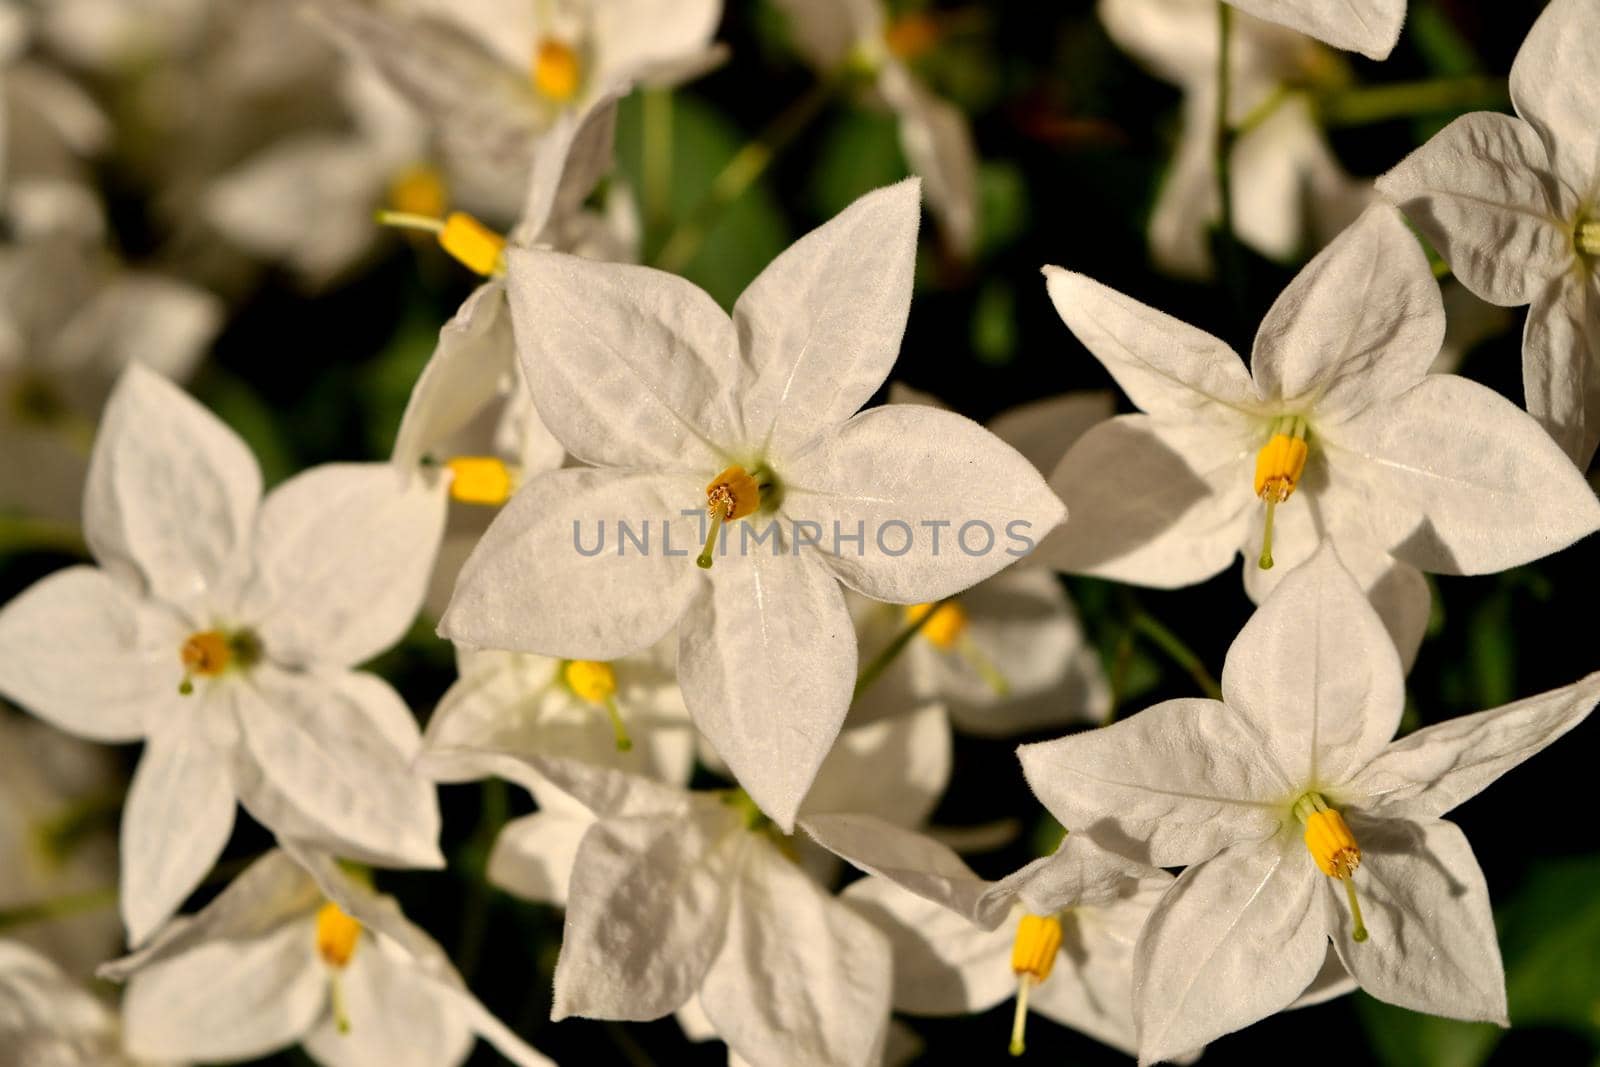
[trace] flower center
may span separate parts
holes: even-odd
[[[212,678],[217,677],[233,666],[247,669],[259,661],[262,651],[259,638],[250,630],[228,632],[219,629],[193,633],[180,645],[179,656],[185,672],[179,686],[180,695],[190,695],[193,691],[193,680],[196,676]]]
[[[576,96],[581,83],[582,65],[577,52],[567,43],[551,38],[544,38],[536,45],[531,70],[531,80],[537,92],[547,99],[557,103],[566,103]]]
[[[389,191],[389,203],[400,213],[435,218],[443,217],[447,208],[447,191],[442,176],[436,168],[423,164],[417,164],[406,168],[393,178]]]
[[[884,30],[884,42],[890,53],[903,61],[912,61],[930,52],[940,40],[941,29],[933,17],[923,12],[915,12],[903,15],[891,21]]]
[[[459,502],[484,506],[499,506],[505,504],[516,488],[516,472],[504,461],[492,456],[458,456],[443,464],[452,474],[449,490],[451,498]]]
[[[1295,490],[1306,465],[1308,453],[1306,420],[1298,416],[1282,416],[1272,423],[1269,439],[1257,454],[1254,479],[1254,492],[1266,505],[1265,527],[1259,565],[1261,569],[1270,569],[1273,565],[1271,546],[1275,507],[1289,498]]]
[[[903,610],[905,622],[912,626],[927,617],[927,621],[923,622],[919,634],[936,647],[946,651],[954,649],[965,633],[968,622],[967,612],[953,600],[939,604],[925,603],[906,606]]]
[[[1575,233],[1575,238],[1578,248],[1583,254],[1594,257],[1600,257],[1600,219],[1584,219],[1579,225]]]
[[[503,254],[507,240],[472,216],[462,212],[452,212],[442,218],[432,215],[393,210],[379,210],[375,216],[380,224],[403,229],[432,233],[443,250],[467,268],[482,276],[487,277],[504,272]]]
[[[363,928],[360,923],[330,901],[323,904],[316,916],[316,943],[318,954],[329,969],[330,997],[332,1012],[337,1029],[342,1034],[350,1032],[350,1022],[344,999],[340,975],[349,963],[357,947]]]
[[[607,711],[614,733],[617,751],[630,751],[633,745],[621,716],[616,699],[617,685],[615,674],[609,663],[597,661],[571,660],[565,662],[561,670],[561,677],[566,686],[578,699]]]
[[[1027,913],[1020,918],[1013,946],[1011,967],[1017,977],[1018,989],[1009,1051],[1012,1056],[1021,1056],[1025,1050],[1025,1030],[1029,992],[1032,986],[1042,983],[1049,977],[1063,940],[1063,931],[1059,915],[1043,916]]]
[[[1347,824],[1338,811],[1330,807],[1319,793],[1311,792],[1301,797],[1294,805],[1294,814],[1304,827],[1304,842],[1318,867],[1324,874],[1344,884],[1354,920],[1353,940],[1360,942],[1368,939],[1352,877],[1361,865],[1361,851]]]
[[[713,553],[722,525],[748,516],[758,509],[762,500],[762,486],[742,466],[732,465],[716,476],[706,487],[707,511],[710,520],[708,534],[703,551],[695,562],[703,569],[709,569],[713,563]]]

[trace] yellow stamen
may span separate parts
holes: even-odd
[[[180,660],[186,672],[179,684],[179,693],[186,696],[193,693],[193,676],[214,677],[221,674],[231,663],[233,655],[229,639],[222,631],[214,630],[191,634],[180,647]]]
[[[391,182],[389,193],[389,203],[399,213],[430,218],[442,218],[447,208],[447,192],[442,176],[437,169],[422,163],[405,168]]]
[[[545,38],[540,41],[535,50],[531,71],[532,83],[540,95],[556,103],[566,103],[576,96],[580,86],[582,75],[582,66],[579,56],[571,46],[559,40]]]
[[[740,466],[734,465],[727,468],[706,486],[708,516],[710,520],[707,538],[702,554],[695,561],[703,570],[712,567],[714,547],[723,524],[743,518],[756,511],[761,501],[761,490],[755,479]]]
[[[968,622],[968,615],[960,605],[953,601],[946,601],[935,610],[934,603],[924,603],[905,606],[903,616],[906,625],[914,625],[933,612],[930,616],[917,633],[938,648],[945,651],[953,650],[964,636]]]
[[[630,751],[632,743],[621,716],[615,697],[617,686],[614,671],[608,663],[598,661],[574,660],[566,663],[562,670],[562,677],[568,688],[582,701],[605,708],[612,725],[617,751]]]
[[[1586,220],[1580,224],[1576,232],[1576,239],[1579,249],[1585,254],[1591,256],[1600,256],[1600,219]]]
[[[1317,866],[1326,876],[1344,882],[1354,924],[1352,939],[1357,942],[1365,941],[1368,935],[1362,917],[1352,877],[1361,865],[1361,851],[1348,825],[1337,810],[1331,808],[1318,793],[1308,793],[1294,804],[1294,813],[1304,826],[1304,841]]]
[[[1260,569],[1270,569],[1273,565],[1271,550],[1275,506],[1289,499],[1295,490],[1304,471],[1308,455],[1308,446],[1305,440],[1306,427],[1304,419],[1291,416],[1275,421],[1272,434],[1257,456],[1254,479],[1254,493],[1267,505],[1262,548],[1259,563]]]
[[[884,37],[885,44],[891,54],[904,61],[912,61],[930,52],[938,42],[941,35],[940,27],[934,18],[922,12],[904,14],[890,22],[885,28]]]
[[[462,503],[486,506],[499,506],[505,504],[516,488],[515,478],[510,466],[498,458],[486,456],[458,456],[444,464],[453,474],[449,490],[451,498]]]
[[[1043,916],[1027,913],[1020,918],[1014,943],[1011,962],[1012,970],[1018,977],[1018,988],[1011,1040],[1009,1049],[1012,1056],[1021,1056],[1025,1050],[1024,1036],[1028,999],[1031,988],[1049,977],[1063,940],[1062,924],[1057,916]]]
[[[484,277],[502,272],[505,239],[471,216],[462,212],[453,212],[442,218],[396,211],[381,210],[376,213],[377,222],[384,225],[434,234],[439,245],[450,255],[469,269]]]
[[[363,929],[360,923],[330,901],[323,904],[318,912],[316,922],[316,939],[318,953],[328,966],[338,969],[346,967],[354,953]]]

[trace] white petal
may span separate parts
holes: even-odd
[[[1352,919],[1343,888],[1329,879],[1323,895],[1334,945],[1346,967],[1365,991],[1379,999],[1417,1011],[1475,1021],[1492,1021],[1508,1027],[1504,974],[1485,879],[1464,834],[1453,824],[1442,821],[1415,822],[1351,818],[1351,828],[1362,850],[1361,866],[1353,876],[1369,937],[1359,944],[1351,939]]]
[[[111,357],[119,365],[138,362],[176,381],[186,380],[222,326],[224,312],[221,301],[209,292],[155,273],[129,271],[119,274],[97,302],[95,310],[104,316],[105,327],[113,333],[111,340],[115,350]]]
[[[801,826],[814,840],[865,872],[878,876],[962,916],[968,922],[989,929],[1000,923],[1011,907],[1013,892],[990,893],[991,884],[977,876],[951,849],[927,836],[894,825],[876,816],[861,814],[820,814],[803,816]]]
[[[1392,744],[1340,789],[1364,810],[1385,817],[1425,820],[1441,816],[1472,796],[1582,722],[1600,699],[1600,672],[1575,683],[1504,706],[1439,723],[1417,731]]]
[[[123,373],[107,404],[91,460],[85,499],[85,533],[94,556],[114,575],[142,580],[152,597],[185,606],[218,596],[249,543],[261,490],[260,470],[245,444],[217,418],[167,380],[134,363]]]
[[[1220,194],[1216,180],[1215,133],[1216,95],[1213,87],[1203,86],[1187,94],[1183,102],[1182,124],[1176,153],[1159,187],[1150,218],[1148,235],[1152,260],[1162,271],[1188,278],[1210,278],[1215,271],[1209,235],[1210,227],[1220,214]],[[1242,206],[1237,191],[1234,198],[1236,213]],[[1217,64],[1214,55],[1205,65],[1214,70]],[[1209,39],[1216,36],[1214,15]]]
[[[302,666],[353,666],[394,645],[418,613],[444,525],[446,496],[407,478],[388,463],[328,464],[299,474],[273,491],[262,505],[257,530],[257,595],[265,608],[258,630],[274,663]]]
[[[376,676],[332,673],[321,676],[299,676],[260,666],[240,700],[239,717],[247,750],[268,783],[301,817],[321,829],[323,843],[342,845],[344,854],[353,849],[380,861],[409,866],[441,866],[438,849],[439,815],[434,787],[410,766],[418,743],[413,725],[407,746],[396,745],[397,719],[406,713],[398,695]],[[264,817],[247,789],[243,794],[253,814]]]
[[[1449,263],[1455,276],[1475,294],[1492,303],[1510,307],[1530,302],[1539,284],[1570,269],[1574,263],[1570,192],[1562,189],[1550,173],[1546,149],[1531,126],[1510,116],[1478,111],[1459,118],[1377,180],[1378,192],[1401,208]]]
[[[1453,375],[1434,375],[1394,400],[1373,407],[1321,435],[1332,477],[1351,483],[1367,500],[1362,512],[1375,542],[1424,571],[1469,574],[1502,570],[1556,552],[1600,527],[1600,503],[1567,457],[1526,414],[1489,389]]]
[[[740,403],[746,440],[759,454],[787,457],[801,453],[816,436],[853,415],[884,382],[897,356],[908,313],[916,255],[920,183],[910,180],[864,195],[829,222],[807,234],[769,264],[739,298],[733,310],[748,381],[741,389]]]
[[[849,57],[849,53],[861,42],[881,38],[886,18],[882,6],[869,0],[776,0],[774,5],[784,15],[789,35],[794,45],[807,61],[822,71],[831,72]]]
[[[685,701],[696,724],[758,806],[789,833],[796,813],[840,729],[848,710],[856,673],[855,634],[837,582],[814,558],[787,554],[768,556],[759,548],[745,556],[726,556],[715,563],[711,582],[688,608],[680,632],[679,671]]]
[[[948,716],[940,705],[927,705],[911,713],[846,729],[822,764],[803,805],[806,812],[853,812],[870,814],[901,826],[919,826],[931,813],[948,784],[951,772],[952,744]]]
[[[1048,477],[1071,447],[1094,426],[1111,418],[1115,411],[1115,400],[1108,390],[1073,392],[1026,403],[999,413],[985,425],[989,430],[1023,455],[1042,473]]]
[[[233,827],[236,801],[224,754],[214,749],[192,718],[151,734],[131,784],[122,825],[120,849],[122,891],[119,902],[131,944],[141,944],[164,921],[171,916],[207,874],[226,845]],[[220,713],[222,708],[204,709]]]
[[[717,28],[722,12],[722,4],[714,0],[614,0],[594,8],[592,31],[597,50],[596,76],[612,80],[640,72],[702,50],[710,41]]]
[[[254,1059],[296,1042],[309,1030],[328,1002],[327,977],[316,956],[315,927],[309,916],[304,921],[284,924],[271,932],[251,939],[210,941],[140,972],[131,979],[124,999],[125,1040],[133,1054],[153,1060],[205,1061]]]
[[[1083,908],[1062,915],[1063,941],[1052,976],[1033,991],[1029,1008],[1065,1026],[1069,1026],[1127,1054],[1137,1056],[1137,1040],[1133,1012],[1133,956],[1138,934],[1161,893],[1160,889],[1112,909]],[[1175,1062],[1187,1062],[1189,1056],[1177,1056]]]
[[[832,569],[851,587],[875,599],[904,604],[934,601],[970,586],[1023,557],[1066,516],[1061,503],[1029,461],[974,422],[956,414],[918,405],[889,405],[862,412],[810,453],[778,473],[785,480],[782,516],[792,529],[803,523],[816,523],[818,545]]]
[[[1600,67],[1600,14],[1587,0],[1556,0],[1547,6],[1521,45],[1510,73],[1510,92],[1518,114],[1538,129],[1551,154],[1557,173],[1580,190],[1591,190],[1600,173],[1600,134],[1595,129],[1594,116],[1600,112],[1600,91],[1594,83],[1593,72]]]
[[[1221,703],[1197,698],[1167,701],[1102,729],[1018,748],[1028,785],[1057,819],[1071,831],[1083,833],[1102,846],[1142,862],[1164,867],[1199,862],[1238,841],[1258,841],[1278,831],[1283,806],[1303,784],[1289,780],[1272,760],[1254,722]]]
[[[706,797],[613,769],[572,760],[528,755],[517,758],[503,757],[495,772],[526,785],[544,807],[575,812],[578,805],[602,818],[665,815],[682,816],[712,802]]]
[[[547,228],[555,228],[580,211],[584,201],[604,177],[613,171],[617,112],[617,95],[613,91],[582,111],[565,111],[554,128],[542,137],[535,156],[519,222],[508,242],[516,247],[537,245]],[[659,15],[652,23],[659,28]]]
[[[1568,273],[1554,279],[1533,294],[1523,337],[1523,380],[1527,410],[1582,469],[1586,469],[1600,437],[1600,305],[1600,282]]]
[[[917,1015],[962,1015],[987,1011],[1015,992],[1016,980],[1009,963],[1015,931],[1009,924],[985,931],[955,912],[880,878],[865,878],[850,885],[840,897],[889,939],[894,961],[892,1002],[895,1009]]]
[[[0,613],[0,690],[12,701],[70,733],[95,740],[116,743],[135,740],[183,699],[176,690],[184,671],[178,654],[187,634],[177,619],[140,599],[102,571],[80,565],[46,577],[7,603]]]
[[[1387,58],[1397,42],[1406,13],[1406,0],[1254,0],[1228,0],[1241,10],[1265,20],[1282,24],[1339,48],[1359,52],[1371,59],[1380,60]]]
[[[1291,784],[1339,782],[1370,761],[1394,736],[1404,704],[1404,684],[1399,659],[1387,630],[1331,546],[1324,546],[1307,562],[1293,570],[1243,628],[1228,652],[1221,680],[1226,705],[1247,719]]]
[[[724,450],[739,443],[738,419],[730,403],[739,374],[738,343],[732,323],[709,296],[687,281],[651,268],[594,262],[553,252],[509,250],[507,289],[518,352],[542,419],[571,454],[601,466],[688,468],[709,480],[730,461]]]
[[[1136,406],[1148,414],[1214,420],[1231,416],[1230,409],[1253,410],[1259,401],[1257,390],[1238,355],[1222,341],[1128,297],[1085,276],[1047,265],[1044,270],[1050,297],[1063,321],[1114,377]]]
[[[306,1051],[326,1067],[436,1067],[463,1062],[476,1037],[454,1006],[431,982],[418,973],[404,957],[369,937],[363,938],[349,964],[338,974],[350,1029],[341,1033],[330,1014],[307,1035],[303,1043]]]
[[[1125,415],[1094,427],[1068,452],[1050,479],[1069,509],[1070,520],[1041,544],[1038,560],[1057,569],[1166,588],[1196,583],[1226,567],[1240,550],[1253,514],[1261,508],[1253,493],[1253,466],[1260,435],[1242,421],[1226,428],[1185,421],[1166,421],[1143,415]]]
[[[1185,871],[1152,912],[1135,950],[1134,1011],[1138,1024],[1141,1065],[1173,1058],[1285,1008],[1307,987],[1324,963],[1328,933],[1320,875],[1306,850],[1291,835],[1254,843],[1241,843]]]
[[[677,1009],[699,988],[723,942],[741,852],[751,844],[730,809],[722,821],[665,817],[602,819],[589,832],[578,850],[556,975],[552,1019],[559,1020],[571,1015],[641,1021],[658,1018]]]
[[[565,906],[572,871],[581,842],[593,822],[593,818],[579,819],[562,812],[540,811],[508,822],[496,839],[488,861],[487,876],[490,883],[527,900]]]
[[[516,361],[508,304],[503,281],[495,280],[477,287],[440,331],[436,348],[414,385],[397,432],[393,461],[406,470],[415,469],[430,451],[470,424],[499,394]]]
[[[957,257],[971,257],[977,243],[980,211],[978,161],[970,123],[964,111],[932,93],[898,63],[887,63],[881,72],[878,86],[899,117],[898,131],[901,148],[912,172],[923,178],[930,212],[946,234],[950,249]]]
[[[576,659],[613,660],[655,643],[677,623],[704,580],[694,564],[706,492],[698,478],[571,468],[544,474],[523,486],[496,519],[465,565],[439,633],[470,647],[508,649]]]
[[[1259,329],[1252,357],[1252,370],[1263,397],[1326,420],[1346,418],[1375,402],[1399,394],[1419,382],[1441,348],[1446,320],[1439,288],[1420,245],[1393,207],[1378,203],[1302,269],[1269,310]]]
[[[701,992],[703,1008],[731,1049],[757,1067],[804,1063],[828,1067],[863,1067],[881,1053],[890,1011],[891,959],[888,941],[869,922],[810,881],[769,842],[756,838],[738,874],[723,948],[707,972]]]
[[[1068,833],[1053,854],[1037,859],[995,884],[995,893],[1013,894],[1032,913],[1044,915],[1080,908],[1119,912],[1131,902],[1144,901],[1146,910],[1172,883],[1170,873],[1134,862],[1101,847],[1082,834]]]

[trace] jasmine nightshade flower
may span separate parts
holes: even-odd
[[[520,357],[540,416],[570,454],[594,467],[549,472],[527,481],[496,519],[464,568],[440,632],[463,645],[537,652],[564,659],[611,660],[652,644],[679,624],[679,680],[695,723],[762,809],[786,830],[848,710],[856,671],[855,637],[838,582],[876,599],[905,604],[936,601],[1002,569],[1063,518],[1061,506],[1026,460],[968,419],[914,405],[890,405],[851,416],[880,387],[896,355],[909,304],[917,223],[917,184],[912,180],[868,195],[781,255],[744,291],[731,319],[694,285],[657,271],[529,250],[508,251],[508,289]],[[616,533],[614,546],[591,550],[593,532],[602,522]]]
[[[297,1043],[324,1067],[452,1067],[464,1061],[480,1036],[517,1067],[550,1067],[551,1062],[506,1028],[472,995],[440,946],[404,916],[395,902],[315,850],[296,845],[261,856],[200,913],[172,921],[141,952],[102,967],[102,976],[127,982],[124,1009],[127,1046],[140,1055],[188,1061],[250,1060]]]
[[[1600,440],[1600,247],[1600,136],[1594,118],[1600,107],[1593,42],[1600,33],[1600,9],[1585,0],[1554,0],[1542,13],[1518,53],[1510,75],[1510,91],[1519,117],[1483,112],[1462,116],[1378,180],[1379,192],[1397,204],[1439,250],[1459,280],[1481,298],[1500,306],[1530,305],[1523,340],[1523,378],[1527,408],[1580,466],[1587,466]]]
[[[1358,52],[1374,60],[1386,59],[1397,42],[1406,15],[1406,0],[1341,0],[1331,3],[1326,0],[1227,0],[1233,7],[1262,19],[1282,24],[1338,48]]]
[[[1441,816],[1581,722],[1600,699],[1600,675],[1513,704],[1431,726],[1392,742],[1405,699],[1400,665],[1383,625],[1330,547],[1290,574],[1249,621],[1228,653],[1222,677],[1223,701],[1175,699],[1106,728],[1018,750],[1030,786],[1062,824],[1147,863],[1188,868],[1152,912],[1135,952],[1134,1003],[1141,1063],[1157,1062],[1274,1013],[1291,1003],[1322,969],[1330,940],[1349,973],[1371,995],[1413,1010],[1507,1024],[1504,979],[1484,877],[1461,830]]]
[[[959,109],[932,93],[914,72],[913,64],[936,47],[943,32],[937,16],[916,10],[891,18],[881,0],[776,0],[785,13],[797,47],[818,70],[831,77],[859,79],[870,87],[873,100],[895,113],[901,148],[912,172],[924,180],[929,207],[957,256],[971,255],[979,234],[978,160],[968,119]]]
[[[406,489],[388,464],[332,464],[305,471],[261,500],[261,474],[243,441],[177,387],[135,363],[113,392],[90,463],[84,525],[89,548],[102,567],[71,567],[40,580],[0,611],[0,692],[69,733],[112,744],[144,739],[145,749],[132,783],[122,821],[120,906],[132,941],[139,944],[176,908],[208,871],[230,837],[237,797],[262,824],[373,863],[441,865],[435,792],[409,767],[420,741],[414,720],[396,693],[377,676],[350,669],[398,641],[415,614],[443,521],[443,497],[424,489]]]
[[[1308,90],[1340,85],[1351,77],[1340,57],[1299,33],[1246,15],[1235,15],[1230,50],[1229,121],[1239,132],[1231,154],[1234,226],[1239,240],[1265,256],[1285,261],[1299,257],[1307,237],[1322,245],[1357,217],[1371,197],[1370,183],[1350,178],[1332,152],[1317,121]],[[1153,259],[1164,271],[1206,277],[1214,272],[1209,237],[1222,212],[1216,165],[1218,88],[1219,10],[1216,0],[1100,0],[1099,16],[1113,40],[1155,75],[1183,89],[1182,126],[1174,159],[1161,187],[1148,227]]]
[[[1083,277],[1054,267],[1045,268],[1050,294],[1063,319],[1145,413],[1115,418],[1087,432],[1051,476],[1076,520],[1041,545],[1040,558],[1063,569],[1160,587],[1182,586],[1211,576],[1243,552],[1245,589],[1258,604],[1282,576],[1328,540],[1369,593],[1408,662],[1426,627],[1430,596],[1420,570],[1467,575],[1497,571],[1555,552],[1600,527],[1600,504],[1571,463],[1527,415],[1487,388],[1453,375],[1428,375],[1446,328],[1439,291],[1419,245],[1392,208],[1376,204],[1307,266],[1276,301],[1257,332],[1250,372],[1225,343]]]
[[[137,1061],[125,1051],[118,1017],[107,1005],[72,980],[44,955],[16,941],[0,940],[0,1045],[9,1064],[66,1067],[154,1067],[141,1059]]]

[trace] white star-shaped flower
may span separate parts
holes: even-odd
[[[868,195],[777,258],[738,299],[732,319],[691,283],[657,271],[529,250],[508,251],[511,314],[527,380],[543,421],[571,455],[594,466],[546,473],[528,481],[499,515],[463,570],[440,633],[470,647],[511,649],[570,659],[610,660],[651,645],[680,623],[679,678],[696,724],[763,810],[787,830],[848,709],[856,673],[855,636],[838,583],[896,604],[937,601],[1013,563],[1065,516],[1061,505],[1026,459],[968,419],[915,405],[890,405],[855,414],[884,381],[898,351],[908,309],[915,254],[918,188],[914,179]]]
[[[462,1062],[480,1036],[518,1067],[550,1067],[551,1063],[500,1022],[473,996],[439,944],[403,916],[397,904],[317,851],[296,845],[261,856],[200,913],[171,922],[139,953],[102,967],[102,976],[127,981],[124,1009],[127,1046],[139,1055],[185,1061],[230,1061],[256,1058],[297,1043],[324,1067],[446,1067]]]
[[[1555,552],[1600,527],[1600,504],[1577,470],[1532,419],[1493,391],[1457,376],[1427,374],[1446,329],[1440,293],[1420,246],[1393,208],[1379,203],[1321,253],[1282,292],[1259,328],[1249,369],[1225,343],[1080,275],[1047,266],[1048,289],[1061,317],[1145,413],[1121,416],[1093,428],[1069,452],[1051,478],[1075,520],[1042,543],[1038,558],[1067,570],[1159,587],[1193,584],[1218,572],[1242,551],[1245,588],[1258,603],[1284,574],[1329,540],[1372,597],[1407,661],[1416,653],[1429,612],[1429,592],[1419,571],[1467,575],[1497,571]]]
[[[1245,15],[1233,19],[1228,122],[1241,130],[1230,157],[1233,188],[1233,219],[1238,240],[1266,256],[1285,261],[1299,257],[1308,235],[1322,245],[1358,216],[1372,195],[1370,183],[1350,178],[1334,155],[1319,126],[1306,90],[1348,80],[1348,70],[1335,54],[1298,33]],[[1154,74],[1179,86],[1185,94],[1179,143],[1149,220],[1149,241],[1155,263],[1176,274],[1205,277],[1212,275],[1211,232],[1222,212],[1216,165],[1218,89],[1218,4],[1213,0],[1100,0],[1099,16],[1113,40]]]
[[[102,567],[74,566],[43,579],[0,610],[0,692],[68,732],[103,742],[146,742],[123,816],[121,907],[132,941],[139,943],[176,908],[208,871],[230,836],[237,799],[266,826],[374,863],[441,865],[435,791],[409,767],[420,741],[415,721],[397,694],[377,676],[350,669],[396,643],[416,613],[443,522],[443,497],[423,487],[406,488],[389,464],[332,464],[305,471],[261,500],[261,475],[247,447],[225,425],[171,383],[136,364],[125,372],[109,401],[90,464],[84,523],[89,547]]]
[[[1457,278],[1482,299],[1501,306],[1530,305],[1523,341],[1523,378],[1527,408],[1580,465],[1587,466],[1600,440],[1600,238],[1600,79],[1600,9],[1587,0],[1556,0],[1545,9],[1519,51],[1510,76],[1511,95],[1519,117],[1483,112],[1462,116],[1378,180],[1379,192],[1400,206],[1445,258]]]
[[[1229,651],[1222,677],[1223,702],[1191,698],[1160,704],[1110,727],[1018,750],[1030,785],[1053,814],[1074,832],[1156,866],[1188,867],[1153,912],[1136,949],[1134,993],[1141,1063],[1156,1063],[1291,1005],[1323,967],[1330,940],[1349,973],[1373,996],[1414,1010],[1506,1024],[1504,979],[1484,877],[1461,830],[1440,817],[1583,721],[1600,698],[1600,672],[1569,686],[1496,709],[1436,724],[1391,742],[1405,702],[1400,664],[1381,622],[1331,547],[1289,575],[1248,623]]]

